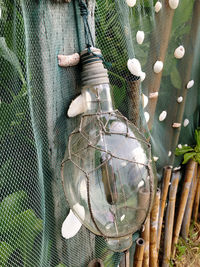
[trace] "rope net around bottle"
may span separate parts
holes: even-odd
[[[70,1],[20,1],[0,0],[0,141],[0,266],[61,267],[85,267],[95,258],[101,258],[106,267],[118,267],[122,254],[109,251],[104,239],[91,233],[84,226],[72,239],[65,240],[61,234],[61,225],[70,211],[65,198],[60,178],[61,166],[69,135],[79,123],[79,117],[70,119],[65,116],[70,103],[81,91],[80,71],[78,66],[65,69],[58,66],[57,54],[69,55],[84,49],[84,34],[82,20],[77,19],[80,13],[78,1],[74,0]],[[168,1],[161,0],[162,8],[157,14],[154,7],[157,1],[137,0],[136,5],[130,8],[125,0],[96,0],[96,6],[93,0],[87,1],[89,11],[88,20],[96,46],[101,49],[106,62],[110,62],[109,77],[113,91],[113,96],[116,108],[131,121],[138,125],[138,129],[143,129],[146,136],[150,136],[159,177],[161,179],[163,166],[170,164],[178,167],[182,159],[173,157],[173,150],[178,145],[193,144],[193,134],[199,123],[199,100],[198,91],[200,79],[199,74],[199,56],[200,51],[199,32],[199,1],[191,0],[181,0],[176,10],[169,9]],[[142,83],[131,76],[127,68],[127,60],[134,57],[139,60],[146,77]],[[174,58],[174,50],[181,45],[186,50],[183,59]],[[156,75],[153,71],[154,62],[163,60],[163,71]],[[137,43],[136,37],[137,31],[144,31],[145,37],[142,44]],[[150,120],[154,118],[151,131],[147,129],[148,114]],[[143,110],[142,98],[149,104]],[[155,105],[149,103],[156,103],[155,114],[153,110]],[[188,84],[193,79],[195,85]]]

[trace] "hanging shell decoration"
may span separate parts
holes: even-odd
[[[144,94],[142,94],[143,102],[143,108],[145,108],[148,104],[148,97]]]
[[[170,150],[168,153],[168,157],[169,157],[173,154],[172,153]]]
[[[183,126],[186,127],[189,125],[189,120],[187,119],[185,119],[183,123]]]
[[[182,147],[182,145],[180,144],[178,144],[178,148],[181,149]]]
[[[144,31],[137,31],[136,38],[136,40],[138,44],[142,44],[144,40],[145,36]]]
[[[74,117],[86,111],[87,110],[87,106],[85,102],[85,98],[81,95],[78,96],[78,97],[73,100],[69,107],[67,115],[69,116],[67,117]]]
[[[167,115],[167,111],[162,111],[162,112],[159,116],[159,121],[164,121],[166,119]]]
[[[153,68],[154,72],[158,74],[159,73],[162,71],[163,67],[163,62],[161,61],[156,61],[156,63],[155,63]]]
[[[146,77],[146,73],[145,72],[141,72],[140,77],[142,83],[144,81]]]
[[[146,121],[147,124],[150,118],[150,116],[148,112],[144,112],[144,116]]]
[[[134,75],[139,77],[141,76],[142,68],[141,70],[141,65],[138,59],[134,58],[133,59],[129,59],[127,63],[127,66],[130,72]]]
[[[155,8],[155,12],[158,13],[162,8],[162,3],[159,1],[157,1],[154,8]]]
[[[176,9],[177,8],[179,4],[179,0],[169,0],[169,5],[171,9]]]
[[[176,122],[172,124],[172,127],[175,128],[180,128],[181,127],[181,123],[178,123]]]
[[[153,159],[155,162],[158,161],[159,157],[153,156]]]
[[[187,89],[191,89],[189,88],[193,87],[194,83],[194,80],[190,80],[187,84],[186,88],[187,86]]]
[[[153,92],[149,94],[149,98],[152,99],[156,99],[158,97],[159,93],[157,92]]]
[[[174,54],[175,58],[179,59],[183,58],[183,57],[185,54],[185,48],[182,46],[180,46],[176,48],[174,52]]]
[[[177,102],[180,103],[183,101],[183,97],[181,96],[177,98]]]
[[[134,7],[136,3],[136,0],[126,0],[127,5],[130,7]]]

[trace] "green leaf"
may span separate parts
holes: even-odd
[[[9,178],[9,175],[8,175],[10,167],[11,161],[11,159],[9,159],[1,166],[0,171],[0,189],[1,191],[3,187],[6,182]]]
[[[195,138],[197,145],[197,146],[200,150],[200,130],[195,130]]]
[[[57,267],[65,267],[67,266],[61,263],[56,266]]]
[[[14,52],[9,49],[7,45],[4,37],[0,37],[0,56],[2,57],[12,65],[17,71],[19,75],[19,76],[24,84],[25,84],[25,80],[23,74],[20,63],[17,57]]]
[[[8,265],[8,261],[10,257],[14,250],[13,247],[5,242],[0,242],[0,266],[3,267],[7,267]]]
[[[170,78],[172,83],[175,88],[180,89],[181,89],[182,83],[181,77],[177,68],[176,67],[175,65],[170,73]]]
[[[194,149],[192,147],[188,146],[184,146],[181,148],[176,148],[175,155],[178,156],[182,155],[188,152],[194,151]]]
[[[12,194],[6,197],[0,204],[0,236],[4,234],[10,226],[11,222],[14,218],[16,215],[20,213],[26,209],[27,200],[27,196],[26,192],[22,191],[18,191],[18,192]]]
[[[196,152],[192,152],[190,153],[185,153],[184,156],[184,162],[183,160],[182,164],[185,164],[196,155]]]

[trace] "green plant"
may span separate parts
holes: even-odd
[[[9,260],[17,250],[24,267],[35,266],[35,264],[33,261],[33,249],[36,239],[38,235],[42,230],[42,220],[37,218],[33,210],[27,208],[28,197],[25,191],[19,191],[4,198],[0,205],[0,266],[4,267],[8,266]]]
[[[181,148],[176,148],[175,155],[178,156],[182,155],[184,156],[184,160],[183,160],[182,164],[186,164],[190,159],[192,159],[200,164],[200,130],[196,129],[198,130],[195,130],[195,135],[196,145],[192,146],[184,146]]]

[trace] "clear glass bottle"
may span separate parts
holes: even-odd
[[[132,243],[132,234],[138,230],[144,222],[152,204],[153,196],[154,178],[150,146],[138,129],[121,114],[113,108],[107,71],[103,66],[102,61],[92,54],[88,55],[84,50],[81,56],[83,65],[82,78],[82,95],[84,96],[87,107],[87,111],[82,115],[79,127],[72,132],[69,138],[68,145],[62,165],[62,177],[65,194],[70,206],[74,213],[87,228],[94,233],[105,237],[110,248],[114,251],[123,251],[129,248]],[[92,53],[100,54],[100,50],[94,49]]]

